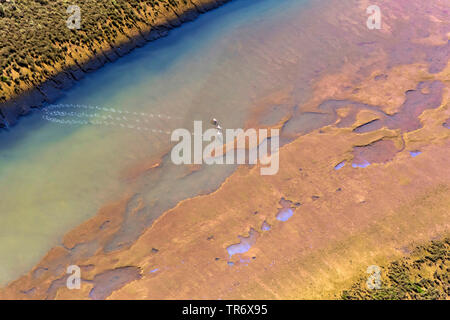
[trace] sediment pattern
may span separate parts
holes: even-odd
[[[54,248],[28,273],[0,290],[0,297],[28,299],[90,299],[95,298],[124,299],[264,299],[342,298],[342,292],[357,281],[369,265],[383,265],[411,254],[412,247],[444,238],[449,234],[450,183],[450,153],[449,106],[450,86],[448,0],[426,2],[415,0],[381,1],[385,18],[383,30],[375,35],[365,28],[365,19],[353,20],[372,3],[368,1],[338,0],[305,11],[310,20],[305,32],[314,36],[325,30],[330,37],[317,40],[336,47],[336,55],[344,44],[362,54],[342,58],[342,66],[336,71],[322,72],[312,79],[314,89],[308,100],[300,105],[296,93],[302,81],[268,94],[255,103],[253,116],[248,122],[248,127],[267,127],[264,115],[279,110],[273,107],[282,105],[287,112],[272,127],[281,128],[280,170],[275,176],[261,176],[259,166],[242,166],[214,192],[180,202],[148,226],[140,214],[145,207],[139,192],[124,195],[114,203],[106,203],[95,217],[66,234],[62,245]],[[80,290],[69,290],[64,286],[65,266],[77,264],[82,268],[82,286]],[[312,40],[300,38],[298,46],[306,48]],[[335,35],[341,35],[340,42],[336,44]],[[164,170],[157,165],[150,170]],[[444,298],[441,293],[430,297]]]

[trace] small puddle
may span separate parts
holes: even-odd
[[[411,151],[409,152],[412,157],[416,157],[422,153],[421,151]]]
[[[266,221],[264,221],[261,227],[261,230],[264,231],[268,231],[272,228],[271,227]]]
[[[286,198],[281,198],[280,202],[279,203],[282,207],[278,212],[276,216],[276,219],[280,221],[284,222],[288,220],[293,216],[295,208],[294,210],[292,207],[292,201],[288,200],[284,199]]]
[[[288,208],[289,209],[281,209],[278,213],[276,217],[276,219],[283,222],[287,221],[292,217],[294,213],[292,209]]]
[[[334,167],[335,170],[339,170],[343,167],[345,166],[346,162],[347,161],[344,161],[338,164]]]
[[[370,163],[366,160],[365,160],[361,163],[353,163],[352,166],[354,168],[364,168],[368,167],[371,163]]]
[[[253,227],[250,231],[249,236],[247,237],[237,236],[240,240],[239,244],[234,244],[227,247],[227,250],[230,258],[230,260],[233,255],[237,254],[241,254],[247,252],[255,242],[257,234]]]

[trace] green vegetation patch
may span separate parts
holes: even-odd
[[[11,92],[20,92],[24,88],[32,87],[43,82],[49,78],[57,64],[64,68],[74,63],[69,48],[80,48],[91,57],[96,54],[98,45],[107,43],[113,47],[119,36],[128,37],[127,30],[138,30],[138,24],[152,27],[159,23],[154,19],[159,15],[165,15],[188,3],[186,0],[104,0],[100,1],[90,0],[0,0],[0,76],[2,76],[2,86],[0,90],[0,97],[11,96]],[[72,5],[80,7],[81,17],[81,29],[68,28],[67,21],[72,14],[66,10]]]
[[[448,299],[450,278],[449,261],[450,237],[440,241],[432,241],[431,244],[417,247],[409,256],[397,261],[392,262],[386,267],[382,268],[381,278],[382,282],[380,289],[368,289],[366,283],[367,278],[362,278],[358,281],[348,290],[342,291],[341,298],[345,300],[425,300]]]

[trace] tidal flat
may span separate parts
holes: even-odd
[[[167,130],[191,126],[194,120],[220,119],[224,127],[280,128],[280,171],[274,176],[261,177],[258,166],[173,166],[168,155],[170,144],[167,136],[104,126],[68,126],[46,121],[37,114],[25,118],[12,131],[0,135],[6,147],[1,152],[1,179],[0,192],[5,196],[0,207],[7,223],[2,226],[3,288],[0,293],[3,298],[200,299],[259,299],[340,298],[340,293],[364,273],[368,265],[384,264],[405,254],[403,248],[448,235],[450,187],[448,111],[449,86],[447,2],[398,1],[383,6],[383,29],[370,31],[366,26],[368,1],[236,1],[172,32],[168,37],[151,43],[85,78],[57,102],[61,104],[90,105],[172,117],[151,123],[155,128]],[[83,283],[80,290],[68,290],[65,285],[67,265],[81,266]],[[37,127],[31,135],[27,129]]]

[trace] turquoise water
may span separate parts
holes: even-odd
[[[69,230],[93,216],[106,203],[120,199],[125,192],[131,192],[146,205],[139,222],[127,217],[121,231],[105,250],[113,251],[120,247],[119,243],[131,243],[157,216],[183,199],[215,190],[236,168],[230,165],[204,167],[191,175],[187,168],[174,166],[166,156],[160,170],[143,173],[134,180],[126,176],[130,169],[170,151],[169,135],[161,133],[183,127],[192,129],[193,120],[202,120],[207,124],[212,117],[218,118],[224,128],[238,128],[243,127],[251,109],[259,98],[295,79],[298,70],[292,68],[299,56],[293,40],[301,24],[296,17],[307,1],[285,0],[237,0],[171,32],[168,37],[148,44],[114,63],[88,75],[56,103],[106,107],[138,114],[132,120],[149,121],[144,124],[158,133],[105,125],[69,125],[42,120],[43,111],[37,111],[23,119],[12,129],[0,132],[0,217],[0,285],[4,285],[32,268],[50,248],[61,243],[62,236]],[[146,119],[141,113],[171,117]],[[100,110],[100,116],[110,113]]]

